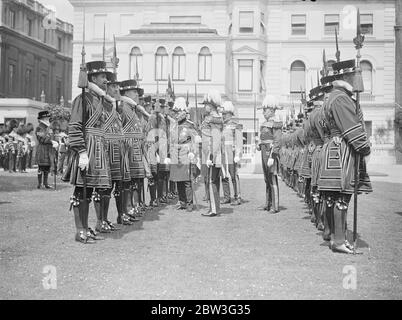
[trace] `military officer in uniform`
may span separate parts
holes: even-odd
[[[278,121],[274,121],[275,112],[278,107],[277,98],[271,95],[267,95],[264,99],[262,105],[263,113],[266,121],[261,125],[260,132],[260,137],[257,141],[257,150],[261,151],[263,171],[264,173],[264,178],[266,185],[266,199],[265,206],[262,207],[263,210],[267,210],[271,213],[275,213],[279,212],[279,191],[277,174],[279,169],[279,142],[281,138],[282,130],[282,122]]]
[[[196,130],[194,123],[187,119],[187,107],[185,99],[182,97],[178,97],[175,102],[172,110],[176,112],[175,121],[171,126],[170,137],[171,144],[170,151],[171,158],[170,171],[170,177],[171,181],[176,182],[178,191],[179,201],[178,210],[186,209],[190,213],[193,209],[193,183],[196,173],[195,164],[197,161],[197,148],[198,150],[197,137],[200,139]]]
[[[231,101],[225,101],[223,104],[223,113],[224,127],[223,131],[224,139],[224,163],[226,176],[222,178],[222,184],[224,196],[223,204],[239,205],[241,204],[240,181],[238,173],[238,169],[240,165],[240,161],[242,156],[243,141],[242,136],[242,125],[238,123],[238,120],[234,118],[235,110]],[[233,202],[231,202],[230,189],[229,174],[231,179],[233,187],[234,197]]]
[[[211,89],[205,97],[204,102],[209,113],[205,118],[202,125],[203,129],[203,153],[207,154],[206,160],[207,174],[207,186],[210,206],[208,213],[202,213],[202,215],[211,217],[219,214],[220,206],[219,192],[220,188],[220,175],[222,166],[223,144],[222,146],[223,134],[223,120],[219,110],[221,107],[221,94],[215,89]]]

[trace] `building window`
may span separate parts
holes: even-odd
[[[27,68],[25,74],[25,94],[27,97],[31,97],[32,95],[32,70],[31,68]]]
[[[12,64],[9,64],[8,75],[8,86],[9,92],[13,92],[15,91],[16,75],[16,65]]]
[[[28,19],[27,25],[28,29],[28,36],[33,36],[33,23],[32,19]]]
[[[133,79],[141,80],[142,78],[142,54],[139,47],[133,47],[130,53],[130,77]]]
[[[300,93],[305,87],[305,65],[302,61],[298,60],[294,61],[291,65],[290,74],[290,92],[293,93]]]
[[[294,35],[305,35],[306,33],[306,15],[292,15],[291,18],[291,34]]]
[[[11,10],[9,10],[8,18],[9,22],[9,26],[13,29],[17,28],[16,27],[16,15],[15,11]]]
[[[168,76],[168,55],[166,49],[163,47],[159,47],[155,55],[155,80],[167,80]]]
[[[212,65],[212,55],[208,47],[202,47],[199,53],[198,58],[198,77],[199,81],[211,81]]]
[[[362,14],[360,15],[361,33],[363,34],[373,35],[373,15],[371,14]]]
[[[200,24],[201,22],[201,16],[170,16],[169,19],[169,23],[173,23],[190,24]]]
[[[238,60],[238,91],[252,91],[253,89],[253,60],[251,59],[240,59],[242,60]]]
[[[42,90],[45,94],[46,96],[47,90],[47,75],[44,73],[41,74],[40,83],[41,87],[40,88],[40,95],[42,92]]]
[[[46,43],[47,41],[47,31],[45,28],[43,31],[43,42]]]
[[[93,32],[94,38],[99,39],[103,39],[104,26],[106,22],[107,15],[105,14],[96,14],[95,13],[93,22],[94,20]]]
[[[172,73],[173,75],[172,80],[185,80],[185,55],[184,51],[182,47],[176,47],[173,53]]]
[[[372,94],[372,65],[370,62],[366,61],[361,61],[360,65],[361,71],[362,69],[362,74],[364,89],[364,93]]]
[[[327,35],[334,35],[335,29],[339,30],[339,15],[337,14],[326,14],[324,18],[325,23],[324,28],[324,34]]]
[[[56,82],[56,103],[59,103],[61,99],[62,93],[62,85],[61,80],[57,79]]]
[[[60,37],[58,37],[58,51],[60,51],[61,53],[62,49],[62,38]]]
[[[250,11],[240,11],[239,14],[239,32],[242,33],[252,33],[254,28],[254,24],[253,19],[254,12]]]

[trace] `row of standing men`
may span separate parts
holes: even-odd
[[[355,64],[355,60],[347,60],[334,63],[331,72],[324,67],[319,84],[309,92],[309,101],[305,100],[304,116],[301,112],[294,125],[286,127],[280,141],[280,175],[287,185],[296,191],[299,196],[304,198],[310,210],[311,220],[319,231],[323,231],[322,236],[324,240],[329,242],[329,246],[334,252],[355,253],[355,247],[348,241],[347,232],[347,213],[352,195],[357,191],[358,194],[372,192],[372,188],[366,167],[370,153],[370,145],[364,125],[363,114],[358,103],[353,97],[354,93],[362,89],[361,73]],[[357,183],[355,177],[355,170],[357,170]]]
[[[86,64],[87,89],[73,100],[68,132],[69,146],[67,167],[61,179],[74,185],[74,192],[70,199],[70,210],[73,210],[76,229],[75,240],[84,243],[92,243],[96,240],[105,239],[98,233],[108,233],[120,229],[119,224],[130,225],[136,221],[150,208],[155,207],[167,202],[177,190],[179,200],[177,209],[191,211],[194,207],[195,194],[194,185],[200,175],[204,178],[205,190],[205,199],[209,201],[209,210],[201,215],[212,217],[220,213],[220,180],[222,179],[225,198],[222,203],[241,204],[239,175],[237,171],[242,155],[242,127],[234,117],[235,111],[231,101],[222,102],[220,92],[211,89],[204,97],[204,118],[200,126],[189,120],[188,101],[182,97],[175,98],[169,89],[165,98],[144,96],[144,91],[135,79],[117,81],[116,74],[108,70],[104,61],[93,61]],[[93,230],[88,225],[89,203],[93,201],[98,223]],[[114,196],[117,209],[117,225],[112,223],[108,217],[110,199]],[[145,178],[149,189],[150,199],[149,205],[145,204]],[[234,200],[230,201],[230,182],[233,182]],[[39,118],[45,118],[50,116],[44,112]]]

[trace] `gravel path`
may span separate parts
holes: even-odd
[[[280,181],[281,212],[273,216],[256,209],[263,201],[264,182],[260,179],[247,178],[242,180],[242,190],[245,203],[237,207],[225,206],[221,216],[210,218],[201,216],[200,212],[207,210],[207,203],[202,201],[200,211],[190,213],[174,210],[174,204],[149,212],[140,222],[107,236],[107,240],[84,246],[74,241],[74,225],[72,213],[68,211],[71,186],[60,183],[57,191],[37,190],[34,173],[12,175],[0,172],[0,269],[0,299],[376,299],[402,299],[401,245],[402,233],[401,184],[374,181],[375,193],[359,197],[359,246],[364,255],[351,256],[332,253],[311,223],[304,202]],[[42,282],[44,275],[43,268],[50,265],[56,267],[57,289],[45,290]],[[350,270],[356,270],[356,288],[344,289],[345,277],[350,275]],[[112,199],[110,216],[115,222],[116,210]],[[95,214],[91,204],[90,225],[95,225]],[[352,228],[352,206],[348,218],[348,225]],[[203,197],[201,188],[197,191],[198,199]]]

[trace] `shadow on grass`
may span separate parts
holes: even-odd
[[[402,212],[395,212],[395,214],[397,214],[401,216],[402,216]]]

